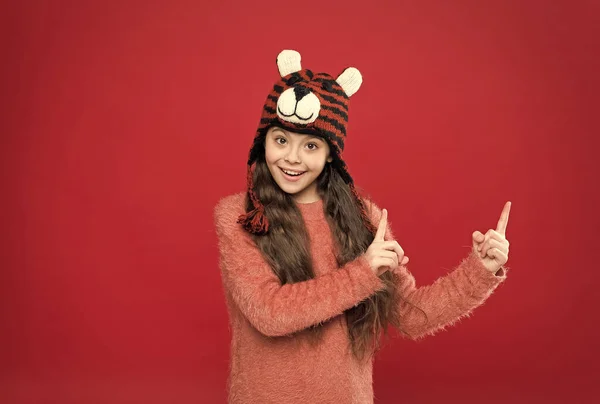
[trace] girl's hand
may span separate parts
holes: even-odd
[[[377,232],[373,241],[365,253],[366,258],[374,272],[379,276],[387,271],[391,269],[396,269],[399,265],[405,265],[409,262],[409,258],[404,256],[404,252],[396,240],[386,241],[384,239],[387,226],[387,210],[383,209]]]
[[[473,252],[479,256],[486,268],[494,274],[508,261],[509,243],[505,237],[506,229],[509,217],[511,203],[509,200],[505,205],[498,223],[497,230],[489,229],[485,235],[476,230],[472,235],[473,241]]]

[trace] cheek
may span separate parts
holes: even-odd
[[[320,160],[311,163],[309,167],[314,176],[318,176],[321,172],[323,169],[325,165],[325,162],[319,159]]]
[[[319,171],[323,169],[327,161],[326,161],[328,154],[323,150],[318,156],[314,156],[314,157],[312,165],[314,169]]]
[[[270,147],[268,146],[266,147],[265,148],[265,159],[268,164],[272,164],[274,162],[278,159],[277,151]]]

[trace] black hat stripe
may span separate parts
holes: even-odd
[[[335,98],[334,97],[323,94],[319,94],[323,99],[328,101],[334,104],[342,106],[347,112],[348,109],[347,104]]]
[[[346,121],[348,120],[348,115],[344,112],[337,108],[322,104],[321,103],[321,107],[322,109],[330,111],[335,114],[338,115]]]
[[[316,82],[320,82],[322,83],[327,82],[332,83],[332,86],[334,86],[331,91],[328,91],[328,92],[336,94],[345,98],[347,98],[347,95],[343,90],[339,84],[334,80],[323,78],[317,78],[312,81]]]
[[[301,72],[296,73],[304,80],[310,81],[311,80],[313,76],[312,72],[309,71],[311,70],[307,70],[303,72],[305,74],[304,75],[300,73],[303,73]]]
[[[330,91],[327,92],[329,92],[346,98],[348,97],[346,93],[342,90],[336,89],[338,88],[334,88]]]
[[[336,81],[330,78],[324,77],[316,77],[318,78],[314,78],[313,81],[318,82],[331,82],[332,84],[336,83]]]
[[[318,119],[329,123],[337,129],[345,136],[346,136],[346,132],[345,125],[344,125],[336,120],[323,115],[320,115]]]

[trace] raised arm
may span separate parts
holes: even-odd
[[[291,284],[281,285],[279,278],[275,275],[250,236],[236,221],[241,212],[231,196],[222,199],[214,209],[214,217],[219,244],[219,259],[224,286],[241,312],[258,331],[267,336],[281,336],[293,333],[335,317],[380,290],[385,288],[385,284],[376,275],[363,255],[341,267],[317,278]]]
[[[495,274],[486,269],[478,255],[472,251],[453,271],[439,278],[431,285],[416,287],[415,279],[406,266],[399,266],[393,273],[396,280],[397,304],[398,319],[401,327],[399,331],[412,339],[417,339],[428,335],[432,335],[463,318],[469,316],[474,309],[482,304],[493,292],[498,285],[505,280],[508,268],[504,266]],[[364,200],[373,224],[377,224],[381,217],[382,211],[375,203],[369,200]],[[395,240],[390,224],[388,222],[385,240]]]

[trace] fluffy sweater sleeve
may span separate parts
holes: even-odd
[[[251,237],[236,221],[242,211],[238,199],[229,196],[221,200],[214,209],[214,218],[219,244],[219,259],[224,285],[235,303],[246,318],[258,331],[267,336],[281,336],[291,334],[339,315],[385,287],[384,283],[372,270],[364,255],[319,277],[305,281],[282,285],[279,279],[274,273]]]
[[[432,335],[463,318],[470,316],[473,310],[482,304],[493,292],[497,286],[505,280],[508,272],[508,267],[503,266],[494,274],[484,267],[478,254],[472,251],[453,271],[439,278],[431,285],[416,287],[415,279],[406,266],[400,266],[393,272],[396,285],[396,293],[404,299],[397,299],[398,304],[397,309],[401,326],[400,332],[415,340],[428,335]],[[378,226],[383,211],[372,201],[366,199],[365,203],[373,224]],[[389,221],[384,240],[395,240]]]

